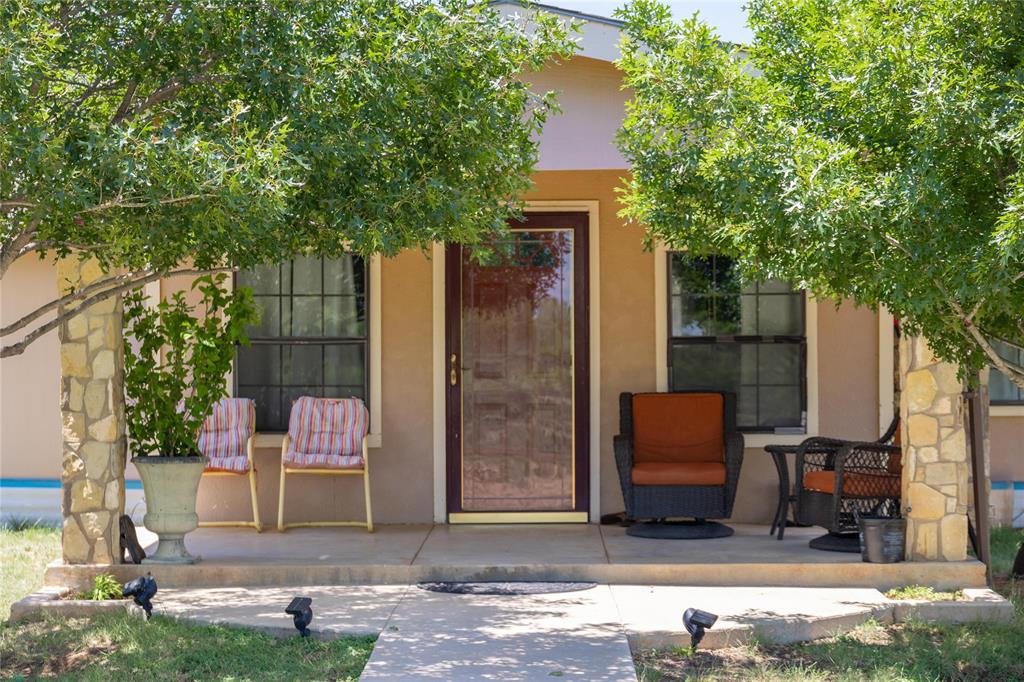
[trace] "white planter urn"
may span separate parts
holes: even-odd
[[[132,460],[139,472],[142,481],[146,503],[146,513],[143,519],[145,527],[159,536],[159,543],[156,552],[144,559],[143,563],[173,564],[191,564],[199,560],[186,550],[184,536],[198,527],[196,504],[198,486],[206,464],[205,458],[200,456],[141,456]]]

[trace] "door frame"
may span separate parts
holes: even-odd
[[[587,520],[595,524],[600,517],[600,451],[600,275],[599,202],[595,200],[550,200],[526,202],[524,213],[586,213],[588,250],[587,259],[588,291],[589,437],[588,475],[584,480],[588,483],[588,520],[581,512],[579,522]],[[433,464],[434,522],[448,523],[447,402],[448,379],[447,326],[446,247],[440,243],[434,243],[432,251],[433,317],[432,341],[433,353]],[[524,523],[532,520],[522,515],[519,520]]]
[[[446,392],[447,509],[449,523],[528,522],[587,522],[589,510],[589,328],[588,321],[589,305],[588,286],[589,253],[587,216],[584,212],[552,211],[526,213],[524,221],[509,221],[509,229],[529,232],[535,220],[541,223],[533,229],[555,229],[573,232],[573,267],[572,271],[573,309],[573,373],[572,390],[573,400],[571,424],[574,429],[571,452],[573,471],[573,510],[497,511],[470,512],[461,508],[464,446],[462,436],[464,425],[463,395],[464,365],[462,342],[462,278],[463,248],[455,243],[446,248],[446,355],[450,362],[456,357],[459,370],[449,366],[449,381]],[[451,375],[456,372],[457,381],[453,382]]]

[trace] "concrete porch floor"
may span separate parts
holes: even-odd
[[[282,534],[273,529],[259,533],[247,528],[201,528],[188,535],[187,547],[202,560],[191,566],[141,565],[100,566],[51,564],[46,571],[45,584],[83,589],[99,571],[112,572],[123,580],[151,571],[162,587],[284,586],[289,585],[398,585],[437,580],[570,580],[629,585],[859,587],[888,588],[921,583],[941,589],[985,586],[984,566],[977,561],[880,564],[863,563],[859,555],[811,550],[806,543],[823,532],[817,528],[789,528],[782,542],[769,535],[766,526],[731,524],[736,533],[728,538],[705,540],[654,540],[629,537],[621,526],[569,525],[384,525],[371,534],[357,528],[292,529]],[[150,552],[155,546],[156,536],[140,526],[140,541]]]

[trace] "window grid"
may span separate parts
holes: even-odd
[[[669,293],[668,304],[669,333],[667,354],[669,391],[702,388],[710,390],[728,390],[739,389],[737,397],[741,405],[745,402],[748,409],[753,405],[754,424],[739,424],[739,430],[750,432],[806,430],[806,336],[793,334],[676,334],[677,329],[683,326],[675,318],[675,301],[690,298],[710,298],[712,324],[717,329],[720,302],[735,297],[741,306],[744,295],[753,299],[754,329],[760,331],[762,327],[760,299],[768,297],[799,297],[799,321],[802,329],[806,322],[805,298],[802,292],[762,292],[763,285],[755,284],[753,292],[745,292],[741,287],[733,292],[722,292],[718,277],[721,258],[712,256],[710,289],[706,292],[688,293],[682,285],[677,286],[673,258],[682,254],[669,252],[667,265]],[[740,380],[737,385],[723,386],[719,385],[677,386],[674,368],[674,351],[678,348],[697,347],[740,348],[741,353],[743,345],[752,346],[755,354],[755,382]],[[774,388],[797,388],[799,397],[800,424],[762,424],[762,390]],[[798,347],[798,382],[782,382],[763,381],[762,348],[785,346]],[[738,324],[743,328],[742,316]]]
[[[993,367],[990,377],[990,404],[1009,406],[1024,405],[1024,390],[1015,385],[1003,374]],[[1007,361],[1019,365],[1024,364],[1024,351],[1008,344],[995,341],[993,347],[999,355]]]
[[[352,293],[324,294],[327,289],[325,258],[318,259],[320,279],[320,330],[324,332],[324,322],[327,317],[326,302],[332,298],[356,300],[356,324],[361,323],[362,334],[301,336],[281,334],[284,323],[284,299],[294,300],[297,296],[313,296],[317,294],[295,294],[295,282],[296,261],[290,261],[288,293],[283,293],[284,278],[283,273],[284,263],[277,265],[277,293],[256,293],[257,299],[275,299],[278,314],[277,335],[250,334],[251,349],[240,348],[235,360],[235,395],[256,398],[258,412],[267,412],[270,406],[262,405],[256,395],[263,389],[279,389],[278,418],[276,422],[265,417],[256,425],[261,432],[282,433],[287,431],[290,405],[283,405],[290,389],[319,397],[348,397],[355,395],[369,405],[369,298],[367,264],[361,256],[351,256],[353,263]],[[361,350],[362,357],[361,368],[362,384],[327,382],[328,349],[333,347],[355,347]],[[239,353],[269,346],[277,346],[277,381],[248,381],[240,369]],[[293,349],[308,348],[319,345],[319,381],[287,381],[286,369],[294,364],[286,357]],[[291,331],[294,331],[294,303],[291,308]],[[363,303],[362,307],[357,306],[360,299]]]

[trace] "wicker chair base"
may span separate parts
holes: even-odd
[[[629,527],[625,534],[635,537],[658,539],[685,540],[723,538],[731,536],[734,532],[732,528],[716,522],[698,521],[678,521],[674,522],[661,522],[639,523]]]
[[[813,549],[825,551],[848,553],[861,553],[859,534],[841,533],[842,534],[828,533],[813,539],[809,543],[809,547]]]

